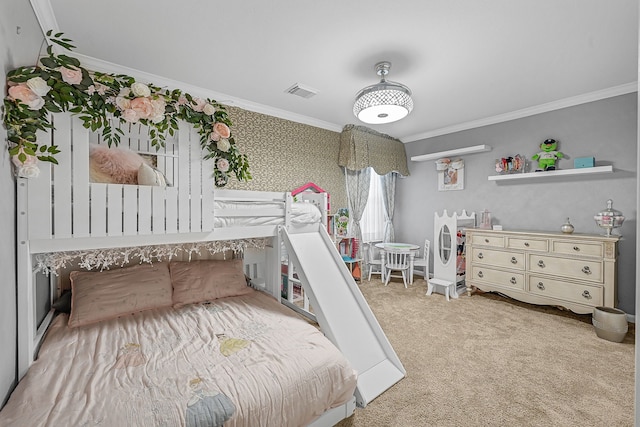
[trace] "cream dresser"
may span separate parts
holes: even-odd
[[[534,304],[563,306],[574,312],[585,314],[593,312],[593,307],[600,306],[615,307],[617,300],[616,265],[618,236],[532,232],[499,231],[466,228],[466,286],[469,297],[473,287],[485,291],[495,291],[521,301]]]

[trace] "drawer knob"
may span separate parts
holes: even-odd
[[[484,239],[485,243],[489,243],[489,239],[486,238]]]
[[[589,266],[585,266],[582,268],[582,272],[586,274],[592,274],[591,270],[590,270]]]
[[[510,283],[515,284],[517,283],[517,281],[515,277],[513,277],[510,279]]]
[[[580,251],[580,248],[578,246],[574,246],[573,249],[575,251]]]
[[[592,299],[592,296],[591,296],[589,291],[588,290],[584,290],[582,294],[583,297],[587,299]]]
[[[479,278],[482,278],[483,276],[483,272],[481,271],[479,271],[477,275],[478,275]]]
[[[483,253],[481,252],[480,253],[479,252],[477,256],[479,259],[483,259]]]
[[[525,247],[529,247],[531,245],[527,242],[525,242],[524,245]]]
[[[537,264],[539,267],[544,268],[545,266],[544,262],[543,260],[539,260]]]
[[[545,290],[545,286],[544,286],[543,282],[538,282],[537,287],[537,288],[541,290]]]
[[[514,257],[511,258],[511,263],[513,264],[517,264],[518,260],[517,262],[517,259]]]

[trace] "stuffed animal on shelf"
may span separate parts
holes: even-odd
[[[556,170],[556,160],[564,157],[564,154],[556,150],[558,144],[555,139],[547,139],[541,143],[540,146],[541,151],[532,156],[532,160],[538,160],[538,169],[535,171],[541,171]]]

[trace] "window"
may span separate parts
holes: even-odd
[[[367,242],[379,240],[380,242],[384,237],[385,215],[382,187],[382,177],[378,175],[372,169],[371,173],[370,186],[368,200],[360,223],[363,241]]]

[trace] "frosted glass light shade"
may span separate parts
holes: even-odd
[[[401,119],[408,115],[413,109],[413,102],[409,88],[399,83],[386,80],[385,77],[388,73],[391,66],[389,62],[384,61],[376,64],[375,68],[377,72],[382,78],[379,83],[366,87],[357,93],[353,109],[354,115],[363,122],[371,124],[380,124],[393,122]]]

